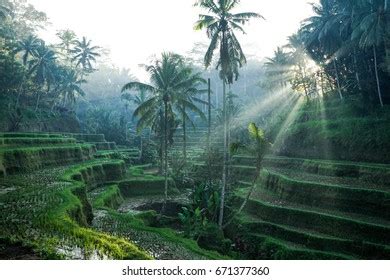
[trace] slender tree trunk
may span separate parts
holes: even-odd
[[[240,214],[245,207],[248,201],[257,185],[256,183],[260,175],[261,168],[261,164],[257,166],[256,167],[256,174],[254,179],[253,179],[251,187],[245,198],[243,202],[236,213],[231,217],[227,223],[223,225],[223,228],[225,228],[233,221],[236,216]]]
[[[389,22],[388,5],[388,0],[385,0],[384,10],[385,12],[384,20],[385,22],[384,26],[385,26],[384,36],[385,52],[386,59],[387,69],[388,74],[390,74],[390,33]]]
[[[139,160],[140,162],[143,157],[143,142],[142,133],[141,131],[140,138],[140,149]]]
[[[226,86],[224,78],[223,80],[223,107],[224,135],[223,158],[223,162],[222,183],[221,189],[220,206],[220,210],[218,224],[221,229],[222,229],[223,224],[224,210],[225,197],[225,193],[227,182],[227,129],[227,120],[226,99]]]
[[[182,120],[183,130],[183,153],[184,163],[186,163],[187,155],[187,145],[186,138],[187,140],[186,131],[186,123],[185,112],[186,108],[187,107],[183,106]]]
[[[382,108],[383,106],[383,104],[381,90],[379,77],[377,61],[376,47],[374,46],[373,46],[374,64],[375,72],[377,87],[378,95],[381,106]]]
[[[160,168],[159,173],[162,174],[163,174],[163,149],[164,137],[162,133],[160,136],[160,144],[159,159],[160,163],[159,166],[160,164],[159,170]]]
[[[209,166],[208,171],[208,179],[210,186],[211,184],[211,161],[211,148],[210,144],[211,132],[211,81],[212,80],[208,79],[208,125],[207,144],[207,153],[209,158],[208,159]]]
[[[168,154],[167,156],[168,150],[168,105],[166,100],[164,100],[164,201],[162,211],[163,214],[165,211],[168,198]]]
[[[211,128],[211,82],[209,78],[208,81],[208,127],[207,144],[207,151],[210,152],[210,146]]]
[[[41,94],[42,93],[38,92],[37,100],[35,108],[35,112],[37,112],[39,105]]]
[[[343,100],[343,96],[341,90],[340,82],[339,77],[337,66],[336,59],[333,59],[333,64],[336,77],[337,87],[339,95],[341,100]]]
[[[23,74],[22,80],[20,86],[19,85],[19,89],[18,93],[15,107],[17,107],[15,108],[19,107],[20,97],[24,88],[25,78],[26,80],[26,74]]]
[[[356,48],[354,48],[354,53],[353,57],[355,70],[355,75],[358,87],[361,92],[362,89],[360,79],[360,77],[358,69],[357,59]]]

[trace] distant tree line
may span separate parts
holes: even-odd
[[[37,113],[41,107],[53,112],[60,111],[73,111],[78,96],[85,96],[82,86],[86,82],[85,78],[95,70],[94,65],[97,59],[101,54],[101,49],[97,46],[93,46],[90,40],[85,37],[78,39],[75,33],[70,30],[62,30],[57,33],[60,44],[48,44],[35,34],[47,24],[47,18],[45,14],[36,10],[32,5],[28,4],[23,0],[1,0],[0,5],[0,90],[3,100],[7,100],[13,111],[30,108]]]

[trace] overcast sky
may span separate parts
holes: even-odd
[[[55,42],[55,30],[71,28],[79,36],[86,36],[96,44],[104,47],[110,50],[112,62],[120,67],[130,68],[133,73],[143,80],[145,77],[143,71],[138,65],[146,62],[151,55],[159,54],[163,51],[171,51],[184,54],[191,50],[195,42],[208,42],[205,31],[193,31],[194,23],[197,19],[200,12],[198,8],[193,7],[195,0],[113,0],[107,1],[94,0],[27,0],[39,10],[46,12],[52,25],[40,34],[43,38],[51,42]],[[259,13],[265,17],[266,21],[256,19],[246,27],[247,35],[239,36],[245,52],[248,56],[255,56],[259,58],[270,56],[275,48],[286,43],[286,38],[298,29],[301,21],[312,14],[310,3],[317,0],[242,0],[240,5],[234,12],[244,12],[249,11]]]

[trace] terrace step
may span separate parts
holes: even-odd
[[[390,247],[367,242],[359,242],[349,239],[336,238],[330,235],[322,234],[317,232],[305,230],[298,228],[271,223],[269,222],[259,221],[247,214],[244,218],[240,218],[240,226],[242,226],[244,230],[249,232],[273,237],[302,246],[306,249],[316,250],[341,254],[345,254],[351,256],[355,259],[388,259],[390,256]]]
[[[47,145],[52,144],[50,145],[69,144],[75,144],[76,140],[73,138],[65,138],[43,137],[6,137],[4,138],[0,137],[0,147],[4,146],[7,147],[11,147],[30,146]]]
[[[255,233],[249,235],[251,239],[251,242],[255,243],[255,247],[258,247],[260,257],[263,252],[267,252],[265,256],[262,256],[262,259],[267,259],[294,260],[298,259],[303,260],[319,260],[346,260],[353,259],[353,257],[346,254],[320,250],[308,249],[307,247],[290,242],[268,235]],[[264,248],[268,248],[265,251]]]
[[[340,238],[348,239],[352,239],[360,242],[364,241],[386,245],[390,244],[390,225],[380,224],[384,221],[379,221],[371,219],[369,222],[361,217],[357,220],[355,216],[342,213],[333,214],[325,212],[321,210],[307,209],[294,205],[278,205],[275,201],[264,198],[259,198],[252,195],[244,211],[256,217],[260,220],[287,226],[291,226],[307,230],[314,231]],[[241,189],[236,192],[238,195],[238,202],[242,201],[245,195],[248,190]]]
[[[94,146],[89,144],[69,144],[71,145],[49,146],[32,147],[10,148],[0,148],[0,175],[5,175],[20,172],[28,172],[45,167],[62,165],[80,162],[91,159],[96,151]]]
[[[264,159],[264,165],[268,167],[285,168],[298,170],[320,175],[338,177],[350,177],[369,182],[377,182],[381,184],[389,186],[390,184],[390,164],[379,164],[359,162],[337,161],[295,158],[279,157],[269,156]]]
[[[278,201],[281,203],[299,205],[306,207],[314,207],[317,209],[331,210],[336,209],[340,212],[351,213],[380,218],[390,222],[390,193],[388,192],[374,189],[364,188],[364,184],[358,188],[344,180],[345,185],[341,185],[325,183],[314,175],[310,174],[311,180],[305,177],[305,181],[291,177],[286,175],[289,171],[282,170],[278,171],[262,169],[261,174],[259,188],[256,193],[258,197],[268,197]],[[284,171],[286,173],[279,173]]]

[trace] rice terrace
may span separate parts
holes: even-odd
[[[353,260],[389,260],[390,253],[390,8],[387,0],[346,1],[342,0],[320,0],[310,4],[303,1],[283,1],[286,14],[297,4],[303,9],[290,17],[273,13],[269,1],[229,0],[148,1],[138,6],[132,1],[113,1],[119,8],[107,7],[108,17],[102,16],[106,7],[99,1],[91,11],[90,27],[81,26],[84,2],[74,14],[74,24],[62,20],[60,7],[66,14],[73,4],[36,0],[0,0],[0,259],[9,260],[71,259],[84,260]],[[166,19],[150,29],[141,22],[128,24],[125,9],[121,5],[128,5],[141,21],[147,5],[156,5],[151,13]]]

